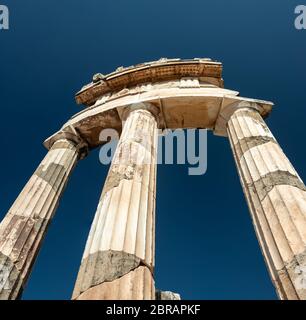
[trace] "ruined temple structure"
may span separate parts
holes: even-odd
[[[214,131],[215,135],[228,138],[258,240],[271,277],[280,299],[306,299],[306,288],[301,285],[301,271],[306,264],[306,187],[277,142],[264,120],[271,111],[273,103],[265,101],[240,97],[238,92],[226,89],[223,85],[221,63],[199,58],[187,60],[163,59],[126,68],[121,67],[109,75],[96,74],[91,83],[83,87],[76,95],[76,102],[85,106],[84,110],[75,115],[57,132],[43,143],[49,151],[25,186],[0,225],[0,299],[15,299],[20,297],[51,220],[73,169],[78,161],[86,156],[88,152],[104,143],[99,137],[101,130],[111,128],[120,132],[119,142],[105,182],[90,231],[71,299],[180,299],[178,294],[156,291],[154,284],[155,218],[157,141],[158,129],[197,128],[206,128]],[[145,163],[140,162],[144,144],[151,160]]]

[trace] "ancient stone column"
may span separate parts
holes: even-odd
[[[35,259],[41,246],[43,239],[46,234],[48,226],[54,214],[69,177],[77,161],[78,157],[83,156],[80,150],[84,150],[84,144],[76,137],[70,135],[71,139],[60,138],[59,140],[55,141],[49,151],[23,189],[3,220],[0,225],[0,299],[4,300],[20,298],[27,279],[30,273]]]
[[[102,193],[88,239],[75,286],[72,298],[83,300],[91,299],[108,300],[112,299],[117,300],[129,299],[138,300],[155,300],[154,280],[153,276],[154,260],[155,203],[156,173],[157,143],[157,108],[150,104],[137,104],[129,107],[123,112],[122,117],[125,121],[122,132]]]
[[[257,109],[256,105],[238,109],[229,117],[227,130],[240,178],[249,207],[256,232],[266,262],[280,299],[306,299],[306,285],[305,281],[306,263],[306,187],[268,128]]]

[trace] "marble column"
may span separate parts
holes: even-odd
[[[281,299],[306,299],[306,187],[277,142],[256,108],[250,107],[236,109],[228,119],[227,130],[240,178],[250,211],[258,239],[267,265],[278,294]]]
[[[122,117],[125,121],[120,139],[106,180],[87,242],[74,290],[72,299],[119,300],[155,300],[155,293],[153,271],[154,266],[155,206],[157,142],[157,119],[158,109],[151,104],[140,103],[129,107],[123,112]]]
[[[83,156],[84,146],[78,137],[72,136],[72,140],[61,138],[54,142],[47,154],[25,186],[8,212],[0,224],[0,300],[16,299],[20,298],[24,287],[44,238],[46,234],[48,226],[55,212],[64,189],[70,175],[79,157]]]

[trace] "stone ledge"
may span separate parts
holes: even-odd
[[[76,102],[79,104],[91,105],[100,97],[106,93],[143,83],[149,83],[159,82],[167,80],[177,79],[183,77],[202,77],[215,79],[211,81],[223,88],[222,71],[222,64],[219,62],[214,62],[209,59],[203,59],[199,58],[191,59],[172,59],[162,58],[161,60],[146,63],[142,63],[128,68],[120,67],[114,72],[107,75],[98,74],[93,77],[93,82],[83,87],[76,95]]]

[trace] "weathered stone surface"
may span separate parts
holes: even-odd
[[[155,300],[155,295],[154,280],[151,272],[146,266],[140,266],[135,269],[121,277],[111,282],[105,282],[99,285],[93,287],[78,296],[77,300]]]
[[[230,117],[228,123],[228,133],[244,192],[247,199],[257,236],[266,262],[280,299],[306,299],[306,288],[302,270],[306,271],[306,261],[305,257],[306,247],[306,187],[281,149],[274,139],[270,131],[261,117],[253,108],[249,110],[245,105],[245,108],[237,109]]]
[[[7,300],[10,298],[12,289],[18,281],[20,274],[19,270],[17,270],[17,268],[13,262],[9,257],[4,255],[0,252],[0,300]]]
[[[63,179],[67,180],[67,173],[65,168],[62,164],[51,163],[48,167],[46,171],[45,166],[39,166],[37,170],[35,171],[35,175],[39,178],[43,180],[55,190],[55,191],[58,190],[59,186],[61,183]]]
[[[103,190],[87,242],[72,299],[85,299],[90,296],[119,299],[129,299],[133,297],[153,299],[155,294],[151,294],[154,282],[153,278],[154,256],[155,204],[156,174],[157,142],[157,118],[148,110],[156,108],[150,105],[141,109],[131,107],[130,114],[124,113],[127,117]],[[148,293],[139,295],[133,290],[138,290],[140,285]],[[115,290],[123,285],[132,291],[120,292]],[[126,281],[132,281],[136,282],[128,285]],[[147,270],[142,272],[135,270]]]
[[[37,255],[50,222],[55,212],[69,176],[76,163],[78,156],[78,150],[72,141],[58,140],[52,147],[24,188],[12,206],[0,225],[0,299],[15,299],[20,297],[22,290],[31,271],[32,266]]]
[[[238,140],[238,142],[236,142],[236,146],[235,146],[238,153],[237,155],[239,159],[246,151],[247,151],[252,148],[266,143],[268,142],[272,142],[277,143],[274,138],[275,137],[267,136],[254,136],[252,137],[246,137],[242,139]]]
[[[286,185],[295,187],[300,189],[306,192],[306,188],[304,184],[300,179],[300,178],[294,175],[287,171],[275,171],[266,174],[259,179],[252,183],[248,184],[248,188],[258,195],[261,201],[265,199],[265,198],[274,187],[278,185]]]
[[[156,300],[181,300],[180,294],[169,291],[163,291],[157,290],[156,293]]]
[[[114,280],[123,276],[139,266],[141,263],[141,259],[132,254],[127,253],[122,251],[116,251],[110,250],[108,251],[99,251],[95,253],[90,255],[82,261],[79,273],[79,277],[82,277],[82,282],[78,282],[81,284],[81,287],[75,287],[73,295],[76,297],[83,292],[94,286],[96,286],[104,282],[110,282]]]

